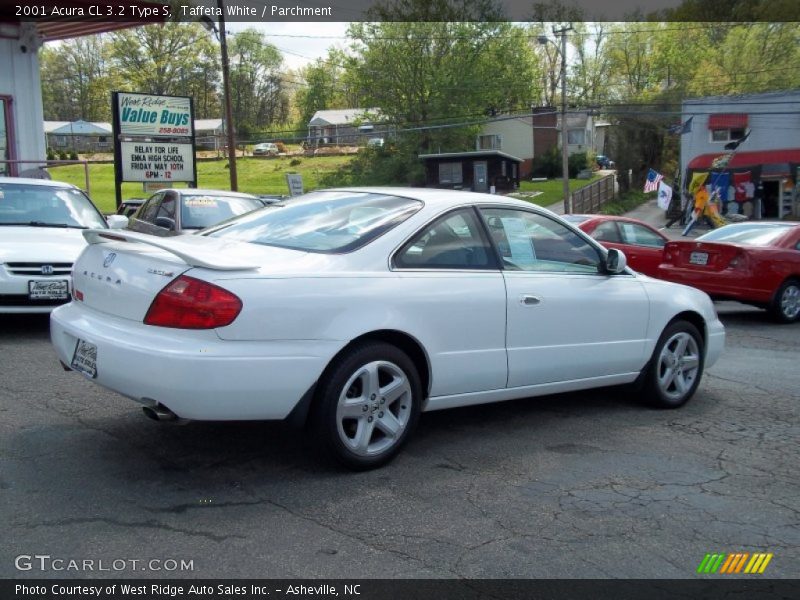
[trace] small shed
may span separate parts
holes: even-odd
[[[430,187],[457,189],[466,189],[478,192],[490,192],[492,186],[498,191],[512,191],[519,188],[520,167],[524,160],[498,150],[476,150],[478,151],[455,152],[419,155],[425,166],[425,186]]]

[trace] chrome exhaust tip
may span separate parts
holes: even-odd
[[[176,414],[166,407],[160,404],[157,404],[153,406],[146,406],[142,407],[144,414],[150,419],[161,422],[179,422],[181,420]]]

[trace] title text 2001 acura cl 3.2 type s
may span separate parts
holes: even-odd
[[[715,363],[724,346],[724,330],[707,295],[699,290],[648,278],[626,269],[624,253],[604,248],[548,211],[521,201],[468,192],[374,188],[317,192],[235,218],[198,235],[164,239],[125,231],[86,231],[89,244],[74,266],[74,301],[52,312],[51,339],[63,363],[106,387],[139,401],[151,417],[205,420],[286,419],[311,425],[323,447],[347,466],[358,469],[379,466],[392,458],[409,438],[421,412],[440,409],[619,384],[638,383],[647,402],[669,408],[682,405],[696,392],[704,367]]]

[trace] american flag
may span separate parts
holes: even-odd
[[[663,175],[653,170],[654,169],[649,169],[646,181],[644,185],[644,193],[656,191],[658,188],[659,183],[663,180]]]

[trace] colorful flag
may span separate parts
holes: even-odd
[[[661,209],[666,211],[669,207],[673,192],[672,188],[663,181],[660,181],[658,189],[658,195],[657,204]]]
[[[734,199],[738,202],[744,202],[753,197],[753,184],[751,180],[751,171],[746,171],[733,174],[733,179],[735,190],[735,194]]]
[[[703,186],[708,176],[708,172],[697,172],[693,174],[692,179],[688,186],[688,190],[693,197],[695,195],[699,188]]]
[[[692,124],[693,116],[687,119],[684,123],[671,126],[668,130],[669,133],[672,134],[680,135],[691,132],[692,128]]]
[[[659,183],[662,181],[664,176],[652,169],[649,169],[646,182],[645,182],[643,191],[646,193],[656,191],[658,188]]]
[[[730,173],[726,172],[720,173],[712,173],[711,178],[711,183],[712,193],[716,192],[719,199],[723,202],[728,202],[728,189],[730,185]]]

